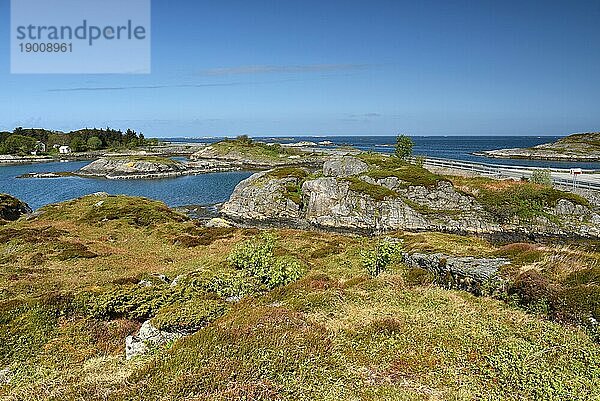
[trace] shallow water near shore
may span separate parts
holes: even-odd
[[[115,180],[69,177],[46,179],[20,179],[15,177],[20,175],[35,172],[52,172],[75,171],[88,164],[89,160],[80,162],[64,162],[9,166],[0,166],[0,193],[7,193],[16,197],[29,204],[32,209],[37,209],[47,204],[60,202],[97,192],[106,192],[110,194],[122,194],[145,197],[160,200],[172,207],[191,205],[205,205],[223,202],[227,200],[238,183],[252,174],[251,172],[234,172],[216,173],[157,180]]]

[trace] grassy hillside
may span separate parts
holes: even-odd
[[[268,235],[252,229],[205,229],[158,202],[128,197],[93,196],[44,208],[40,216],[0,226],[0,370],[8,368],[13,379],[0,387],[0,395],[9,400],[157,400],[304,400],[549,399],[580,400],[600,398],[600,346],[594,342],[594,331],[587,332],[575,325],[598,306],[600,251],[598,243],[551,245],[538,244],[493,244],[481,239],[436,233],[395,233],[404,251],[444,252],[451,255],[504,256],[514,261],[503,273],[510,283],[505,292],[482,298],[438,286],[439,280],[424,270],[407,268],[396,255],[383,274],[371,278],[363,267],[361,251],[373,248],[380,239],[278,229]],[[124,337],[137,331],[146,318],[161,327],[203,327],[197,333],[127,362],[124,357]],[[267,270],[256,268],[262,264],[245,263],[248,252],[269,261]],[[175,288],[163,282],[159,276],[183,277]],[[245,295],[240,302],[226,302],[231,295]],[[142,279],[155,284],[147,288],[136,284]],[[589,303],[582,310],[578,304],[583,298]]]
[[[257,162],[280,162],[287,159],[291,156],[296,157],[307,157],[312,155],[301,150],[282,146],[279,144],[267,144],[259,142],[255,142],[248,138],[237,138],[239,139],[225,140],[211,145],[209,154],[231,159],[242,159],[251,160]]]
[[[600,131],[595,133],[586,133],[576,134],[570,135],[557,141],[556,144],[567,145],[580,145],[587,146],[591,148],[596,150],[600,150]]]

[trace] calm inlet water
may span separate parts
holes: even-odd
[[[26,202],[34,209],[38,208],[47,204],[59,202],[79,197],[96,192],[106,192],[112,194],[124,194],[145,197],[160,200],[173,207],[189,205],[207,205],[226,201],[238,183],[253,174],[249,172],[216,173],[194,176],[189,176],[159,180],[113,180],[72,177],[48,179],[16,179],[17,176],[32,172],[43,172],[76,171],[90,162],[67,162],[65,163],[48,163],[32,165],[6,166],[0,166],[0,193],[8,193]]]
[[[250,176],[251,172],[240,172],[218,173],[159,180],[109,180],[72,177],[52,179],[16,179],[17,176],[32,172],[41,172],[76,171],[89,162],[69,162],[14,166],[0,166],[0,193],[8,193],[21,199],[35,209],[47,204],[71,199],[95,192],[106,192],[112,194],[123,194],[146,197],[160,200],[172,207],[190,205],[207,205],[226,201],[237,184],[242,180]],[[557,140],[555,137],[512,137],[482,136],[480,137],[414,137],[416,144],[414,151],[418,155],[491,163],[564,168],[578,167],[600,170],[600,163],[581,163],[490,159],[472,155],[473,152],[503,148],[528,147]],[[309,141],[316,142],[329,141],[337,145],[350,145],[363,150],[374,150],[382,152],[393,152],[395,137],[387,136],[349,136],[347,137],[313,137],[259,138],[268,142],[291,143],[301,141]],[[215,142],[219,138],[165,138],[165,140],[176,142]]]

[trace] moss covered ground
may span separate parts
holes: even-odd
[[[39,216],[0,226],[0,369],[10,369],[11,382],[0,385],[0,398],[8,400],[516,400],[588,400],[600,398],[600,347],[592,331],[584,329],[581,319],[593,316],[593,300],[598,298],[600,245],[596,242],[552,244],[494,244],[479,238],[437,233],[395,233],[406,252],[438,252],[461,256],[503,256],[513,261],[502,273],[510,284],[504,295],[479,297],[437,287],[428,272],[407,268],[398,260],[377,277],[368,276],[361,263],[361,250],[371,247],[379,239],[282,229],[265,233],[254,229],[206,229],[157,202],[139,198],[93,196],[44,208]],[[136,332],[147,318],[162,328],[199,330],[194,334],[126,362],[124,355],[124,337]],[[162,279],[183,277],[174,288]],[[585,308],[568,309],[582,300],[591,300]],[[240,302],[227,302],[232,295],[243,295]],[[147,287],[137,284],[141,279],[154,284]],[[256,248],[249,258],[239,256]],[[271,277],[286,278],[273,283]],[[302,268],[290,271],[288,265]]]

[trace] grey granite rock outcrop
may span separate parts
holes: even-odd
[[[286,222],[293,225],[299,223],[302,217],[301,207],[286,195],[288,187],[298,185],[301,180],[295,177],[278,178],[270,176],[268,172],[259,172],[237,185],[229,201],[222,206],[221,211],[228,219],[238,222],[248,222],[276,224],[278,222]]]
[[[368,165],[364,162],[354,157],[346,156],[339,157],[333,157],[325,161],[323,167],[323,174],[328,177],[345,177],[352,176],[364,173],[368,171]]]
[[[450,288],[460,289],[479,294],[482,290],[482,286],[487,286],[491,289],[501,286],[503,281],[499,273],[501,267],[510,264],[509,260],[502,258],[490,258],[456,257],[450,256],[439,253],[433,254],[426,254],[417,253],[413,254],[403,254],[405,264],[410,267],[424,269],[432,273],[435,277],[437,282]]]
[[[183,337],[185,334],[162,331],[153,326],[150,321],[146,321],[142,325],[137,335],[126,337],[126,359],[128,360],[136,356],[146,354],[151,348],[165,344]]]
[[[112,179],[143,178],[154,178],[173,177],[187,174],[187,167],[182,163],[171,159],[153,158],[126,158],[102,158],[95,161],[80,169],[77,174],[83,176],[102,177]]]
[[[437,231],[491,235],[539,236],[563,236],[572,235],[600,238],[600,216],[590,208],[561,198],[554,208],[546,208],[545,212],[525,221],[521,221],[517,218],[507,222],[499,222],[474,197],[456,190],[449,181],[441,180],[434,185],[424,186],[407,183],[394,176],[373,178],[366,174],[361,160],[348,156],[343,158],[335,157],[325,162],[324,167],[325,176],[313,178],[280,177],[266,172],[256,174],[239,184],[221,210],[223,216],[240,224],[282,225],[303,228],[314,228],[338,231],[381,233],[399,230],[424,231]],[[294,190],[301,184],[301,190],[290,197],[290,188]],[[369,190],[369,186],[381,195],[373,197]],[[367,186],[361,190],[361,183]]]

